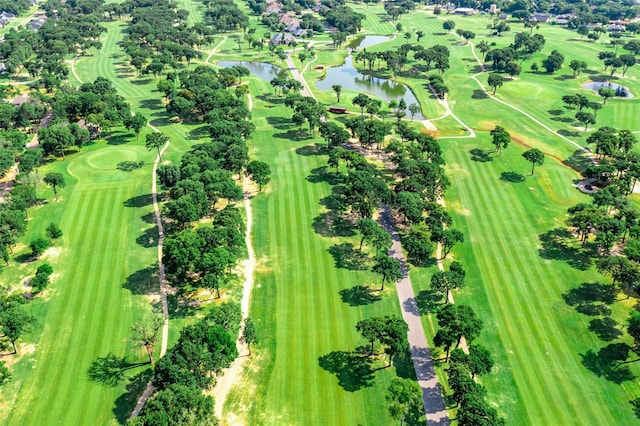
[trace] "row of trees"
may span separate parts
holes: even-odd
[[[238,356],[234,340],[231,336],[237,333],[240,323],[240,307],[236,304],[223,304],[218,307],[214,307],[206,316],[195,324],[186,327],[182,330],[178,341],[154,367],[152,382],[156,392],[146,403],[138,416],[131,419],[126,424],[130,426],[146,426],[166,424],[186,424],[194,421],[201,422],[215,422],[213,415],[213,400],[210,396],[202,394],[204,389],[210,389],[215,383],[217,375]]]

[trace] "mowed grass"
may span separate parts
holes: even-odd
[[[481,379],[489,392],[488,398],[511,425],[536,424],[638,424],[629,401],[640,396],[637,379],[618,384],[588,369],[585,356],[589,350],[597,352],[612,341],[599,338],[588,329],[606,316],[586,316],[565,302],[564,295],[585,283],[609,283],[609,279],[598,275],[582,253],[542,243],[546,233],[565,226],[566,210],[569,206],[590,200],[571,185],[579,175],[568,167],[585,167],[585,159],[576,153],[577,147],[562,139],[523,114],[484,95],[472,76],[480,72],[468,46],[460,42],[454,34],[445,34],[441,28],[443,19],[455,19],[458,28],[474,30],[477,35],[475,43],[484,40],[503,46],[511,43],[515,32],[522,29],[520,24],[510,22],[513,31],[498,38],[486,36],[487,18],[443,16],[440,20],[419,12],[400,17],[405,29],[426,31],[424,45],[445,44],[451,51],[451,68],[444,76],[450,91],[448,98],[453,111],[479,135],[473,139],[441,139],[452,184],[445,199],[456,227],[464,232],[466,241],[454,249],[452,258],[462,261],[468,272],[467,287],[456,294],[456,302],[471,305],[484,321],[485,327],[479,341],[490,348],[496,359],[495,372]],[[563,94],[582,93],[595,102],[599,97],[578,85],[601,74],[602,67],[597,59],[597,51],[610,49],[602,43],[590,44],[575,40],[575,33],[543,25],[540,31],[548,39],[544,52],[523,63],[523,75],[498,89],[498,98],[526,112],[555,131],[559,131],[581,145],[587,136],[580,125],[568,120],[574,113],[565,109],[561,100]],[[609,100],[598,116],[597,126],[609,125],[636,130],[637,100]],[[528,73],[531,61],[540,62],[555,47],[566,55],[565,68],[553,75]],[[514,142],[501,157],[494,157],[488,132],[499,123],[511,132]],[[520,155],[529,147],[537,147],[547,154],[545,166],[536,168],[536,176],[530,177],[530,165]],[[633,300],[609,304],[610,317],[621,332]],[[412,277],[416,292],[428,289],[433,268],[413,268]],[[570,59],[588,60],[592,73],[573,79],[567,66]],[[621,82],[636,91],[638,69],[633,68]],[[430,338],[435,332],[436,318],[426,315],[424,323]],[[372,7],[367,16],[366,27],[379,14]],[[371,47],[376,50],[387,50],[395,41]],[[633,362],[628,365],[636,377],[640,370]],[[477,78],[486,86],[486,72]],[[483,154],[489,156],[488,161],[481,161]]]
[[[89,380],[87,370],[93,361],[112,353],[132,364],[146,361],[144,353],[130,344],[130,326],[137,319],[152,311],[146,294],[157,292],[156,228],[151,205],[151,168],[155,155],[144,148],[144,130],[138,141],[133,134],[116,132],[108,142],[98,142],[67,158],[66,163],[60,160],[40,169],[41,176],[49,170],[64,172],[68,185],[61,193],[61,202],[45,205],[32,219],[25,242],[41,234],[51,221],[57,221],[65,233],[62,253],[53,266],[58,277],[52,286],[50,301],[34,301],[32,308],[39,319],[32,336],[40,336],[33,353],[14,366],[16,379],[3,393],[2,422],[8,424],[98,424],[123,423],[133,407],[132,401],[122,397],[126,380],[111,388]],[[109,32],[102,37],[103,50],[78,61],[76,71],[81,81],[92,81],[99,76],[108,77],[131,105],[133,110],[144,115],[172,139],[172,144],[163,157],[165,161],[177,161],[185,150],[200,138],[196,125],[185,125],[168,121],[153,79],[137,79],[126,66],[124,55],[117,43],[122,39],[126,22],[105,23]],[[131,172],[120,171],[118,162],[144,162],[144,166]],[[184,318],[171,321],[170,343],[175,341]],[[39,191],[52,201],[52,191],[41,184]],[[125,375],[130,377],[148,366],[126,369]]]
[[[381,403],[387,385],[395,373],[393,368],[370,372],[358,361],[337,360],[335,352],[349,352],[366,343],[354,329],[358,320],[377,315],[399,315],[399,307],[393,286],[388,285],[380,300],[367,304],[352,306],[341,298],[340,291],[359,285],[369,285],[373,289],[379,288],[379,278],[367,270],[353,271],[337,267],[329,250],[334,245],[351,241],[357,247],[358,237],[340,237],[332,233],[323,203],[332,190],[321,174],[328,157],[313,152],[311,148],[318,139],[288,140],[298,127],[290,124],[290,111],[282,106],[282,98],[273,105],[268,83],[255,79],[251,84],[251,92],[263,94],[254,98],[253,120],[257,127],[254,137],[255,149],[253,157],[270,163],[274,178],[264,193],[257,195],[252,202],[254,210],[254,244],[259,262],[250,314],[257,322],[259,337],[259,351],[248,369],[248,376],[232,393],[226,406],[227,412],[244,413],[247,424],[326,425],[365,424],[390,424],[391,420],[385,404]],[[398,374],[406,376],[410,370],[400,364]],[[321,358],[332,354],[335,358],[330,362],[321,362]],[[386,361],[378,360],[374,367],[382,367]]]
[[[145,355],[129,343],[130,326],[134,320],[149,312],[149,306],[141,293],[156,288],[153,275],[140,277],[131,275],[154,261],[155,250],[151,247],[145,248],[146,242],[137,240],[149,226],[141,217],[150,211],[148,194],[150,164],[132,172],[118,171],[117,164],[122,161],[149,161],[151,156],[141,145],[132,141],[130,146],[106,146],[102,141],[70,157],[67,163],[57,162],[48,167],[64,172],[72,185],[61,191],[64,208],[57,210],[55,218],[45,214],[46,205],[30,225],[42,229],[49,221],[58,219],[65,236],[61,256],[53,262],[55,271],[59,276],[52,286],[49,301],[39,306],[38,329],[42,329],[34,352],[16,365],[16,383],[6,391],[14,396],[13,407],[4,419],[5,424],[108,424],[114,420],[114,409],[119,416],[123,407],[115,405],[116,398],[124,391],[124,381],[113,387],[102,385],[89,379],[87,372],[93,361],[112,353],[132,364],[145,363]],[[127,374],[139,373],[144,366],[128,369]],[[52,193],[47,193],[47,199],[52,200]]]
[[[509,424],[630,424],[638,422],[628,401],[636,397],[639,389],[633,381],[620,386],[597,376],[583,365],[583,356],[589,350],[597,351],[609,342],[600,340],[588,330],[591,317],[579,313],[565,302],[562,295],[584,283],[600,282],[608,283],[607,279],[596,275],[581,255],[558,251],[552,246],[542,245],[543,234],[563,226],[566,208],[578,202],[589,200],[570,185],[575,174],[559,163],[549,159],[532,177],[526,176],[522,182],[507,178],[509,173],[528,175],[529,166],[520,155],[523,149],[515,146],[491,162],[475,162],[467,152],[476,145],[475,141],[447,141],[446,158],[451,167],[452,188],[447,197],[455,225],[465,233],[466,241],[455,252],[456,258],[464,263],[469,275],[468,287],[456,297],[457,302],[471,304],[481,315],[486,325],[481,342],[489,346],[497,361],[497,371],[483,379],[489,390],[490,396],[506,417]],[[625,303],[611,305],[613,319],[621,325],[626,320]],[[635,374],[640,373],[637,367],[631,366]]]

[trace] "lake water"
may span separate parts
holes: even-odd
[[[242,66],[248,69],[251,73],[251,74],[259,77],[269,82],[280,73],[283,72],[283,68],[270,64],[261,62],[239,61],[220,61],[215,64],[225,68],[230,68],[237,65]]]
[[[321,90],[332,90],[332,86],[339,83],[343,89],[348,89],[373,95],[387,102],[394,100],[399,101],[404,98],[406,105],[416,104],[420,105],[412,91],[405,85],[392,80],[370,76],[361,73],[353,66],[353,57],[350,53],[341,66],[327,68],[324,78],[316,81],[316,87]],[[364,36],[366,37],[356,38],[349,44],[358,48],[362,48],[388,40],[387,36]],[[424,118],[420,113],[416,113],[415,119],[420,120]],[[355,111],[359,111],[359,107],[355,107]],[[411,116],[407,110],[407,117]]]
[[[333,91],[332,85],[339,84],[344,88],[375,96],[387,102],[404,99],[407,105],[415,104],[421,105],[412,92],[406,85],[388,79],[373,77],[362,74],[353,66],[353,57],[350,53],[341,66],[327,68],[325,76],[322,80],[316,81],[316,87],[321,90]],[[271,80],[284,70],[280,67],[262,62],[240,61],[219,61],[216,65],[227,68],[238,65],[248,68],[251,74],[259,77],[267,81]],[[372,45],[386,41],[390,37],[377,35],[355,37],[348,45],[350,49],[365,48]],[[418,112],[414,118],[421,121],[424,117]],[[359,107],[351,107],[355,111],[359,111]],[[411,118],[408,110],[407,117]]]
[[[605,87],[613,89],[614,91],[618,91],[618,89],[623,89],[627,96],[619,96],[617,97],[632,98],[635,96],[629,91],[628,87],[614,83],[610,82],[602,81],[593,81],[581,85],[582,87],[593,91],[597,93],[600,88]]]

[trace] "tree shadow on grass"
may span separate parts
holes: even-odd
[[[325,155],[328,154],[328,149],[326,144],[320,143],[314,143],[316,144],[303,146],[296,149],[295,152],[300,155],[305,156]]]
[[[153,374],[153,370],[149,368],[142,371],[129,379],[125,389],[125,392],[116,399],[113,409],[113,413],[120,425],[125,425],[135,407],[138,399],[144,391]]]
[[[189,139],[199,141],[197,140],[205,139],[210,137],[209,130],[207,126],[202,126],[196,128],[189,131]]]
[[[123,202],[125,207],[129,207],[138,208],[147,206],[153,204],[153,199],[151,194],[145,194],[132,197]]]
[[[126,172],[131,172],[141,168],[145,165],[145,161],[122,161],[124,162],[119,162],[117,165],[118,170]]]
[[[347,237],[355,235],[351,224],[338,214],[334,212],[330,211],[321,214],[313,219],[312,227],[316,233],[326,237],[337,237],[335,236]]]
[[[434,290],[428,289],[430,290],[423,290],[419,292],[415,299],[418,309],[422,315],[437,312],[442,305],[443,307],[443,295],[439,292]]]
[[[144,108],[152,110],[158,110],[165,109],[165,107],[160,99],[146,99],[140,102],[140,104],[142,108]]]
[[[158,243],[158,230],[156,226],[153,226],[148,228],[140,235],[136,238],[136,243],[141,246],[146,248],[155,247]]]
[[[122,145],[127,143],[131,141],[131,135],[127,133],[128,134],[124,134],[112,135],[107,139],[107,145]]]
[[[328,251],[332,256],[334,260],[336,268],[341,268],[351,270],[363,270],[367,269],[366,263],[369,261],[369,256],[359,250],[355,249],[352,243],[342,243],[331,246]]]
[[[592,266],[592,258],[588,255],[588,251],[583,248],[572,247],[572,244],[575,244],[575,237],[565,228],[558,227],[539,235],[539,239],[543,248],[538,250],[539,256],[544,259],[557,260],[561,260],[566,262],[574,268],[582,271],[587,270]]]
[[[611,304],[616,300],[611,291],[611,286],[598,283],[582,283],[579,287],[571,289],[562,295],[564,302],[573,307],[580,313],[591,316],[610,316],[611,310],[607,305]]]
[[[484,99],[490,98],[484,90],[476,89],[474,89],[471,98],[477,100]]]
[[[336,375],[339,384],[345,391],[352,392],[368,387],[372,386],[374,378],[374,371],[371,366],[372,361],[370,357],[363,353],[344,351],[334,351],[322,356],[318,359],[320,367],[329,372]]]
[[[87,371],[87,375],[90,380],[109,387],[116,387],[124,377],[126,371],[149,363],[142,362],[134,363],[129,362],[123,357],[118,357],[112,353],[108,353],[106,356],[97,358],[91,365]]]
[[[580,137],[581,133],[580,131],[574,130],[565,129],[561,129],[556,132],[559,134],[566,137]]]
[[[318,168],[311,170],[311,174],[306,177],[306,180],[312,183],[320,183],[325,182],[333,186],[342,183],[342,176],[338,174],[334,173],[329,170],[327,166],[323,166]]]
[[[633,374],[628,366],[624,364],[631,351],[631,347],[625,343],[612,343],[600,349],[597,353],[591,350],[582,355],[582,364],[593,373],[598,376],[617,384],[620,384],[626,381],[631,381],[635,379],[635,375]]]
[[[132,294],[145,295],[152,293],[156,293],[159,291],[158,270],[157,263],[137,271],[128,276],[123,286],[125,288],[131,291]]]
[[[376,302],[382,299],[380,295],[374,293],[370,287],[361,285],[341,290],[339,293],[343,302],[348,304],[350,306],[354,307],[366,305]]]
[[[511,171],[507,172],[502,172],[500,176],[500,180],[505,182],[514,183],[521,183],[525,181],[525,176],[520,173],[519,173]]]
[[[581,150],[577,150],[569,157],[563,161],[563,165],[564,164],[574,169],[574,170],[583,171],[589,166],[592,165],[592,159],[588,154]]]
[[[185,318],[193,316],[199,309],[200,305],[200,301],[190,299],[179,293],[174,293],[170,294],[167,294],[167,301],[169,314],[170,318]],[[161,301],[159,301],[153,305],[154,309],[161,313],[162,311]]]
[[[554,109],[546,111],[551,115],[555,116],[559,116],[564,114],[564,111],[560,109]]]
[[[601,340],[606,341],[611,341],[616,339],[622,336],[622,331],[616,327],[620,324],[613,319],[609,317],[604,318],[596,318],[591,320],[589,326],[589,330],[595,333]]]
[[[493,159],[489,153],[493,151],[486,151],[478,148],[474,148],[469,151],[470,156],[471,154],[471,159],[472,161],[483,162],[489,162],[493,160]]]

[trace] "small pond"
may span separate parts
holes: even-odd
[[[271,64],[261,62],[239,61],[220,61],[215,64],[224,68],[230,68],[234,66],[242,66],[248,69],[252,74],[270,82],[273,78],[277,76],[284,71],[282,68]]]
[[[351,49],[356,49],[365,48],[389,40],[389,37],[380,35],[369,35],[365,36],[356,36],[348,43],[347,47]]]
[[[373,95],[387,102],[393,100],[400,101],[400,99],[404,99],[407,105],[415,104],[420,105],[420,103],[410,89],[403,84],[387,79],[370,76],[361,73],[353,66],[353,57],[350,53],[341,66],[327,68],[323,79],[316,81],[316,87],[321,90],[326,90],[331,91],[333,85],[340,84],[344,89],[348,89]],[[355,38],[349,45],[351,47],[362,48],[388,40],[387,36],[367,36]],[[424,117],[420,113],[417,113],[414,118],[421,121]],[[352,110],[359,111],[359,108],[355,107]],[[407,111],[407,117],[411,116]]]
[[[604,81],[592,81],[581,85],[581,87],[591,90],[597,93],[600,88],[604,87],[613,89],[616,93],[616,97],[629,98],[633,98],[633,95],[626,86],[620,85],[615,83]]]

